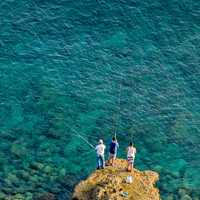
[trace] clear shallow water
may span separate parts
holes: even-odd
[[[11,195],[22,194],[27,200],[46,191],[56,193],[59,199],[69,199],[74,184],[89,174],[95,167],[95,155],[89,146],[76,136],[78,132],[85,136],[89,142],[95,144],[99,136],[108,142],[116,127],[117,121],[118,138],[120,145],[120,156],[125,157],[124,149],[132,137],[138,150],[136,165],[139,169],[153,169],[159,172],[161,179],[159,185],[163,199],[173,195],[173,199],[181,199],[180,187],[184,189],[192,198],[199,197],[200,181],[200,158],[199,154],[200,140],[199,134],[200,108],[200,70],[199,66],[200,62],[200,2],[191,0],[177,1],[176,0],[158,1],[93,1],[89,0],[83,1],[19,1],[6,0],[0,3],[0,136],[0,183],[1,191],[0,198]],[[118,99],[121,84],[121,95],[120,108]]]

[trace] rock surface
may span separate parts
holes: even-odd
[[[98,170],[93,173],[88,179],[79,183],[75,188],[72,200],[89,200],[87,199],[94,200],[92,199],[99,200],[120,200],[124,199],[139,200],[160,200],[159,190],[153,186],[159,178],[159,176],[156,172],[150,171],[146,171],[142,172],[138,170],[134,169],[131,173],[126,171],[126,161],[118,159],[116,163],[115,167],[109,166],[102,170]],[[130,174],[133,178],[133,183],[126,183],[127,176],[129,176]]]

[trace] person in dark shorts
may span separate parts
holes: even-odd
[[[111,142],[109,146],[110,146],[109,151],[109,157],[108,164],[114,166],[114,162],[116,158],[117,154],[117,150],[119,147],[119,145],[117,141],[116,137],[113,137]]]

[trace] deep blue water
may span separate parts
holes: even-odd
[[[178,200],[186,193],[196,200],[200,197],[200,132],[200,1],[194,0],[159,0],[155,1],[145,0],[108,0],[75,0],[28,0],[5,0],[0,3],[0,155],[0,199],[5,199],[9,196],[16,200],[16,195],[26,200],[30,200],[45,192],[54,193],[60,199],[69,199],[74,185],[81,179],[86,177],[95,167],[95,154],[89,146],[77,136],[77,132],[82,135],[90,142],[95,145],[100,136],[107,143],[116,129],[120,148],[119,155],[125,158],[124,150],[130,140],[133,140],[137,148],[136,167],[140,169],[151,169],[160,172],[160,180],[158,184],[162,195],[162,199],[170,199]]]

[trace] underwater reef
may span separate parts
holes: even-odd
[[[55,198],[59,200],[71,199],[74,187],[78,183],[86,178],[96,167],[96,156],[93,149],[78,137],[77,132],[94,146],[101,137],[107,146],[116,130],[120,147],[118,152],[119,158],[126,158],[125,150],[131,139],[138,150],[134,165],[141,171],[150,169],[161,175],[157,184],[162,200],[178,200],[182,198],[196,200],[200,198],[200,156],[199,152],[200,142],[200,36],[200,1],[191,0],[76,0],[5,0],[0,2],[0,200],[14,199],[33,200],[40,198]]]

